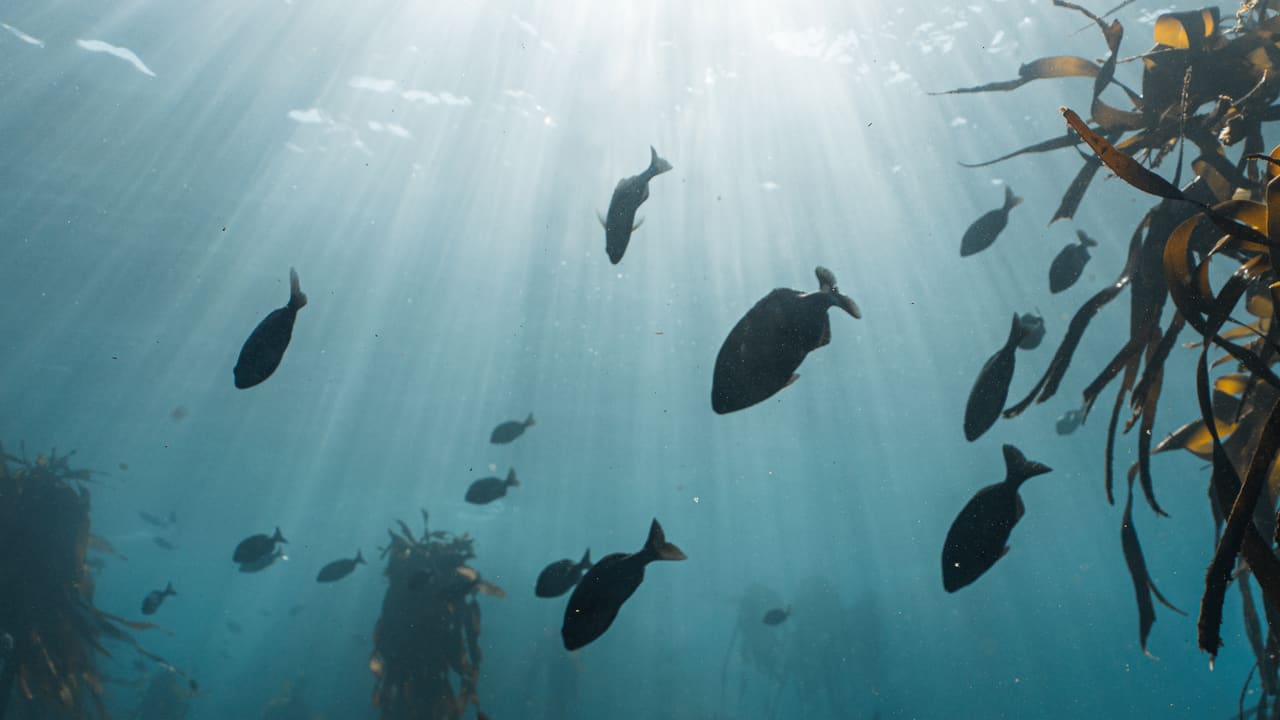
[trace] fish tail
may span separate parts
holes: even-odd
[[[279,527],[277,525],[274,535],[272,539],[274,543],[286,543],[288,542],[283,536]]]
[[[659,156],[655,148],[651,145],[651,163],[646,173],[651,177],[672,170],[673,166],[666,160]]]
[[[1006,191],[1003,209],[1007,211],[1023,203],[1023,198],[1015,195],[1010,186],[1006,185],[1005,187]]]
[[[1022,340],[1028,331],[1021,321],[1019,315],[1015,312],[1013,316],[1012,326],[1006,343],[1006,347],[1016,347]]]
[[[655,517],[652,522],[648,538],[642,552],[649,556],[651,560],[679,561],[688,559],[685,553],[676,545],[666,541],[665,532]]]
[[[1092,247],[1097,247],[1097,241],[1090,237],[1082,230],[1077,230],[1077,236],[1081,244],[1082,245],[1087,248]]]
[[[592,564],[590,558],[590,552],[589,547],[584,554],[579,564],[582,568],[590,567]]]
[[[290,267],[290,298],[287,306],[292,310],[296,311],[307,305],[307,296],[301,291],[299,278],[295,269]]]
[[[821,292],[831,292],[837,290],[837,281],[833,272],[822,266],[817,266],[814,272],[819,283]]]
[[[535,425],[534,415],[530,412],[524,423],[525,426],[528,427]]]
[[[1019,449],[1012,445],[1006,444],[1002,447],[1006,466],[1006,477],[1005,482],[1013,484],[1016,490],[1025,480],[1035,476],[1051,472],[1051,468],[1038,462],[1028,460]]]
[[[842,309],[852,317],[856,319],[861,319],[861,311],[857,304],[849,297],[839,292],[836,278],[833,272],[822,266],[816,266],[815,275],[819,283],[821,293],[828,295],[832,304]]]
[[[361,549],[357,549],[357,554],[354,560],[355,564],[367,564],[364,558],[363,558]]]
[[[511,487],[519,487],[520,485],[515,472],[514,468],[510,468],[505,482],[506,486]]]
[[[171,596],[176,596],[176,591],[173,587],[171,582],[168,582],[163,594]]]

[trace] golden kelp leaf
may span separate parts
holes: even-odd
[[[978,86],[974,86],[932,93],[929,95],[962,94],[1004,91],[1010,91],[1035,80],[1068,77],[1097,77],[1101,68],[1093,61],[1077,56],[1051,56],[1034,60],[1020,66],[1017,79],[1005,81],[997,81]]]
[[[1121,152],[1098,133],[1092,130],[1074,111],[1064,107],[1059,109],[1068,123],[1093,150],[1107,167],[1127,182],[1142,191],[1170,199],[1184,200],[1184,196],[1177,188],[1162,177],[1142,166],[1130,156]]]
[[[479,593],[498,598],[504,598],[508,595],[505,590],[494,584],[484,580],[479,580],[474,588]]]
[[[1247,386],[1249,381],[1249,377],[1241,373],[1234,373],[1218,377],[1214,382],[1214,389],[1219,391],[1238,396],[1243,393]]]
[[[957,162],[960,166],[968,168],[978,168],[991,165],[1025,154],[1046,152],[1071,147],[1078,143],[1078,139],[1073,133],[1068,133],[1062,136],[1030,145],[990,160],[977,163],[971,163]]]
[[[1246,310],[1251,314],[1259,318],[1272,318],[1274,305],[1271,298],[1260,293],[1248,298],[1246,302]]]
[[[1230,199],[1233,195],[1234,189],[1231,183],[1209,162],[1203,158],[1198,158],[1192,162],[1192,170],[1198,176],[1204,179],[1215,199],[1220,202]]]
[[[1145,119],[1142,113],[1138,112],[1122,111],[1107,104],[1099,98],[1094,100],[1091,107],[1091,115],[1093,122],[1105,131],[1130,131],[1142,129],[1145,125]]]
[[[1158,44],[1180,49],[1190,49],[1194,38],[1197,48],[1203,43],[1203,39],[1212,36],[1217,27],[1218,15],[1218,8],[1206,8],[1201,10],[1165,14],[1157,18],[1154,29],[1154,40]]]

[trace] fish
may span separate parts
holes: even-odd
[[[1049,272],[1049,281],[1051,293],[1059,293],[1071,287],[1079,278],[1090,257],[1089,248],[1097,246],[1097,242],[1088,236],[1082,231],[1077,231],[1078,243],[1066,245],[1052,261]]]
[[[629,244],[632,233],[640,227],[643,221],[635,222],[635,216],[638,209],[649,197],[649,181],[658,175],[672,170],[673,166],[659,155],[651,145],[651,161],[649,167],[639,175],[620,179],[613,192],[606,217],[598,217],[606,233],[606,251],[612,264],[619,264]]]
[[[1058,435],[1067,435],[1071,434],[1079,427],[1083,420],[1084,416],[1083,411],[1076,409],[1072,409],[1063,413],[1056,421],[1055,428]]]
[[[160,517],[145,511],[138,511],[138,515],[143,521],[160,529],[168,529],[171,523]]]
[[[258,324],[243,345],[234,370],[234,386],[239,389],[246,389],[256,386],[270,377],[278,367],[290,342],[297,314],[307,303],[307,296],[301,291],[298,275],[294,269],[290,267],[290,297],[286,305],[271,312]]]
[[[666,541],[664,530],[655,517],[652,522],[644,547],[634,554],[614,553],[606,556],[593,566],[576,586],[566,607],[561,632],[564,647],[571,651],[581,648],[600,637],[613,623],[622,605],[636,591],[643,580],[646,566],[653,561],[682,561],[688,558],[679,547]]]
[[[523,422],[517,421],[510,421],[504,422],[495,427],[491,433],[490,442],[494,444],[504,444],[512,442],[523,434],[527,428],[535,424],[534,416],[531,412]]]
[[[237,635],[243,633],[243,627],[238,623],[234,621],[228,621],[226,624],[227,629],[232,633]]]
[[[157,536],[153,538],[153,543],[163,549],[172,551],[177,548],[169,541],[165,538]]]
[[[795,373],[807,354],[830,343],[831,334],[827,309],[837,306],[856,319],[861,318],[861,311],[853,300],[839,291],[834,273],[820,266],[815,268],[819,291],[807,293],[785,288],[776,288],[755,304],[734,326],[719,350],[714,369],[711,396],[712,409],[720,415],[748,408],[769,398],[797,380],[799,376]]]
[[[950,594],[970,584],[986,572],[1008,552],[1007,542],[1013,528],[1024,514],[1024,505],[1018,493],[1020,486],[1029,478],[1051,472],[1051,468],[1037,462],[1029,461],[1019,449],[1006,443],[1002,449],[1007,473],[1003,481],[983,488],[965,505],[948,531],[942,554],[942,572],[944,589]]]
[[[1045,326],[1043,317],[1037,312],[1036,314],[1028,313],[1023,314],[1020,318],[1020,322],[1023,326],[1024,332],[1022,339],[1019,343],[1019,348],[1025,350],[1032,350],[1037,348],[1041,343],[1045,335]]]
[[[975,254],[990,247],[1007,225],[1010,211],[1023,202],[1022,198],[1015,195],[1010,186],[1005,185],[1005,199],[1002,207],[986,212],[971,224],[964,233],[961,244],[960,255],[964,257]]]
[[[177,594],[170,581],[164,590],[154,590],[147,594],[142,603],[142,613],[145,615],[151,615],[155,613],[163,603],[166,598]]]
[[[233,554],[233,562],[241,564],[253,563],[271,555],[276,548],[277,543],[288,543],[281,533],[280,529],[276,526],[274,536],[268,536],[264,534],[255,534],[241,541],[236,548]]]
[[[465,496],[466,502],[474,504],[487,504],[505,496],[509,487],[519,487],[520,484],[512,467],[505,480],[495,477],[487,477],[474,481],[468,489]]]
[[[331,562],[324,566],[317,575],[316,582],[333,582],[343,578],[352,573],[358,564],[366,564],[361,552],[358,548],[357,555],[351,559],[342,559]]]
[[[243,573],[257,573],[271,566],[278,560],[289,560],[282,548],[277,547],[274,551],[267,555],[252,561],[240,563],[239,567],[239,571]]]
[[[791,605],[784,609],[780,608],[775,608],[768,611],[764,616],[762,620],[763,624],[770,626],[776,626],[781,624],[788,619],[792,611]]]
[[[536,581],[535,596],[543,598],[551,598],[558,597],[568,592],[581,580],[583,573],[591,567],[590,552],[588,548],[580,561],[576,563],[570,559],[563,559],[552,563],[543,569]]]
[[[964,434],[968,441],[973,442],[992,427],[1002,412],[1015,366],[1015,352],[1025,332],[1024,327],[1015,312],[1009,336],[1005,345],[988,359],[980,371],[971,391],[966,405],[964,421]]]

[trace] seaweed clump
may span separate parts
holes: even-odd
[[[0,452],[0,547],[6,550],[0,554],[0,637],[9,649],[0,669],[0,716],[16,719],[109,718],[103,702],[102,680],[95,666],[96,654],[111,655],[102,645],[103,638],[137,644],[123,628],[146,629],[150,624],[129,622],[96,609],[93,604],[94,582],[85,560],[90,543],[90,495],[84,483],[92,479],[93,471],[73,468],[68,464],[75,451],[59,456],[55,450],[30,460]]]
[[[424,530],[418,538],[400,521],[399,532],[389,531],[390,543],[382,552],[388,562],[385,574],[389,582],[380,617],[374,629],[374,649],[369,666],[376,678],[373,702],[385,720],[450,720],[461,718],[469,704],[479,705],[478,684],[482,654],[479,640],[482,619],[477,594],[504,597],[506,592],[481,578],[467,563],[475,557],[474,542],[468,535],[456,536],[444,531],[429,532],[426,526],[427,513],[423,510]]]

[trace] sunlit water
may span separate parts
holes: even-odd
[[[378,561],[331,587],[313,582],[320,565],[361,548],[371,561],[397,518],[478,537],[477,568],[510,596],[484,599],[482,703],[492,718],[935,718],[1226,717],[1252,662],[1234,599],[1227,602],[1226,646],[1214,671],[1196,648],[1194,616],[1213,539],[1201,465],[1186,456],[1156,458],[1157,487],[1171,520],[1137,507],[1136,523],[1160,589],[1192,617],[1159,609],[1148,659],[1137,647],[1137,612],[1119,544],[1120,508],[1107,505],[1100,479],[1105,412],[1068,438],[1051,428],[1127,335],[1127,295],[1095,321],[1058,397],[966,444],[960,429],[965,399],[979,367],[1004,341],[1011,312],[1043,311],[1050,331],[1040,350],[1020,354],[1011,397],[1020,398],[1044,369],[1075,308],[1119,273],[1128,236],[1150,199],[1100,176],[1074,222],[1046,224],[1080,161],[1070,150],[971,171],[960,167],[1062,133],[1059,105],[1087,108],[1091,80],[1048,81],[1006,94],[928,97],[927,92],[1015,77],[1019,63],[1048,54],[1102,55],[1106,47],[1078,16],[1043,2],[903,3],[335,2],[97,3],[9,0],[0,6],[0,438],[9,445],[77,447],[79,463],[113,472],[94,487],[93,527],[129,559],[107,557],[95,602],[130,618],[148,590],[176,586],[143,643],[201,681],[188,718],[254,718],[285,683],[305,678],[307,702],[325,718],[371,718],[368,658],[385,582]],[[814,289],[817,264],[832,269],[865,318],[831,312],[832,344],[807,358],[798,383],[762,405],[722,418],[709,410],[710,367],[729,327],[772,287]],[[639,549],[654,516],[690,560],[655,565],[608,635],[572,657],[559,646],[564,601],[533,598],[536,573],[556,558]],[[1008,442],[1055,469],[1023,488],[1027,510],[1005,559],[973,586],[948,596],[938,578],[942,537],[972,492],[1003,477],[1000,444]],[[241,342],[266,312],[285,303],[290,265],[310,297],[279,372],[259,388],[234,390],[231,373]],[[596,218],[618,179],[643,170],[651,144],[676,167],[655,180],[625,260],[609,264]],[[961,261],[958,238],[972,219],[999,204],[1005,182],[1027,199],[991,250]],[[247,576],[227,560],[240,538],[279,525],[290,540],[287,563]],[[1047,265],[1080,227],[1102,241],[1079,284],[1049,296]],[[478,509],[461,501],[469,482],[513,466],[523,482],[504,501]],[[1122,11],[1128,54],[1147,49],[1156,5],[1139,3]],[[508,447],[488,444],[491,427],[534,411],[538,424]],[[1191,394],[1165,394],[1160,435],[1195,413]],[[124,684],[108,690],[114,713],[130,718],[141,690]],[[176,530],[158,534],[136,512],[177,513]],[[756,614],[789,603],[795,612],[781,627],[763,628]],[[103,668],[122,679],[139,677],[126,660]],[[1190,380],[1189,361],[1180,355],[1167,374]]]

